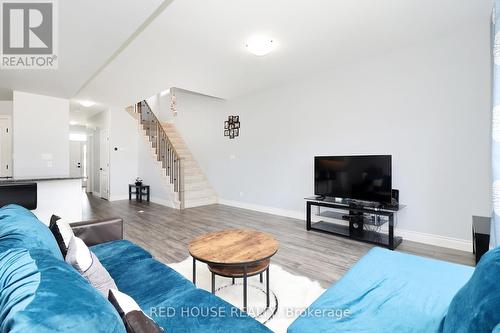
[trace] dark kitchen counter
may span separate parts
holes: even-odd
[[[63,176],[59,177],[55,176],[53,177],[18,177],[10,178],[4,177],[6,178],[0,178],[0,184],[25,183],[28,182],[54,181],[66,180],[70,180],[83,179],[82,177],[73,177]]]

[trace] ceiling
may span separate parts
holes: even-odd
[[[124,106],[170,87],[177,87],[220,98],[229,99],[271,86],[300,79],[312,73],[330,70],[358,59],[378,56],[392,50],[432,40],[438,42],[443,35],[456,34],[478,24],[488,35],[491,7],[491,0],[271,0],[175,0],[112,62],[78,93],[77,98]],[[278,46],[275,52],[263,57],[257,57],[245,51],[245,38],[257,33],[269,35],[278,41]]]
[[[88,124],[88,119],[99,113],[107,110],[108,109],[105,105],[101,105],[97,104],[90,107],[85,107],[81,105],[77,101],[73,100],[70,103],[70,108],[69,119],[71,125],[84,125]]]
[[[75,0],[59,2],[59,70],[0,70],[0,99],[11,99],[12,89],[41,94],[98,102],[100,106],[107,105],[125,106],[170,87],[176,87],[215,97],[230,99],[272,86],[300,79],[313,73],[331,70],[360,59],[379,56],[396,49],[430,41],[437,41],[444,36],[457,33],[478,25],[488,33],[491,0],[228,0]],[[253,56],[245,50],[245,39],[254,34],[265,34],[277,40],[278,48],[272,53],[263,57]],[[135,38],[130,37],[155,11],[160,14]],[[107,65],[108,60],[127,41],[131,42]]]
[[[55,70],[0,70],[0,99],[12,99],[12,90],[17,90],[53,96],[69,98],[75,95],[80,88],[111,56],[158,7],[164,0],[77,0],[67,1],[58,1],[59,13],[59,68]]]

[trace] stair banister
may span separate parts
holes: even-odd
[[[146,100],[136,103],[135,112],[139,114],[139,121],[146,130],[146,133],[155,150],[158,159],[166,169],[166,176],[168,176],[174,188],[174,192],[178,194],[178,198],[180,203],[180,208],[183,209],[185,204],[184,195],[184,175],[181,156],[179,155],[163,127],[147,102]]]

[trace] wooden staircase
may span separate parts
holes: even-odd
[[[126,110],[138,121],[140,133],[150,146],[152,155],[157,161],[166,185],[175,193],[174,207],[181,209],[213,204],[217,203],[217,196],[210,184],[179,133],[173,124],[165,122],[160,122],[154,114],[145,100]]]
[[[182,160],[184,180],[184,194],[185,208],[214,204],[218,202],[216,194],[193,156],[179,133],[173,124],[162,121],[161,125]]]

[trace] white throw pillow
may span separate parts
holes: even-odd
[[[65,261],[70,264],[99,291],[107,298],[110,288],[118,289],[114,281],[106,269],[102,265],[99,260],[80,238],[73,236],[70,241]]]
[[[70,225],[68,220],[61,218],[57,216],[53,215],[50,221],[49,228],[53,234],[57,242],[63,256],[64,257],[66,256],[69,243],[74,235],[73,231]]]
[[[74,235],[73,231],[70,225],[68,220],[61,218],[55,223],[58,225],[61,235],[66,246],[67,247],[68,247],[71,240],[71,239]]]
[[[81,273],[82,273],[88,270],[92,264],[92,257],[90,249],[86,245],[79,237],[73,236],[70,240],[68,244],[68,251],[65,260]]]
[[[127,333],[164,333],[164,330],[151,318],[144,313],[134,299],[126,294],[121,292],[116,289],[110,289],[109,292],[108,299],[118,312],[124,323]]]
[[[130,312],[133,311],[142,311],[138,304],[137,304],[133,298],[126,294],[116,289],[110,289],[110,292],[116,300],[121,309],[125,314]]]

